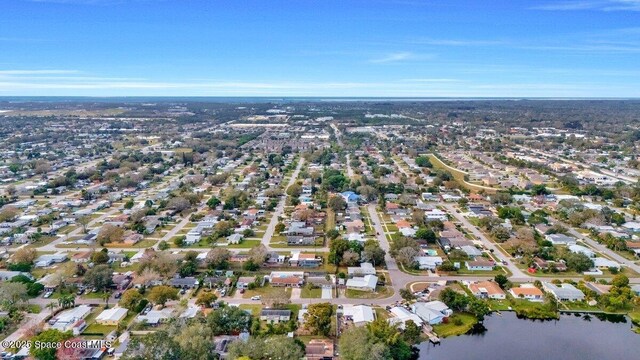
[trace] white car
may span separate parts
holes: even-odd
[[[259,296],[255,296],[251,297],[251,300],[261,300],[261,296],[257,295]]]
[[[46,298],[50,298],[48,297],[52,296],[52,293],[53,292],[49,291],[45,293],[43,297]]]

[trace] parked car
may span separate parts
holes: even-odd
[[[245,289],[244,288],[239,290],[240,294],[244,294],[245,293]]]
[[[261,296],[259,295],[251,297],[251,300],[261,300]]]
[[[46,298],[47,298],[51,297],[53,293],[52,291],[49,291],[45,293],[43,297]]]
[[[117,292],[115,295],[115,299],[119,299],[122,295],[122,294],[121,292]]]

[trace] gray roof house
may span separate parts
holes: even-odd
[[[562,234],[547,234],[546,236],[545,234],[545,239],[552,243],[554,245],[568,245],[572,243],[575,243],[576,239],[572,237]]]
[[[559,301],[579,301],[584,300],[585,296],[583,292],[576,288],[572,284],[564,283],[558,286],[552,283],[548,282],[543,282],[542,284],[544,290],[550,293]]]
[[[267,309],[263,309],[260,313],[260,320],[266,321],[274,323],[285,322],[289,321],[291,318],[291,314],[292,314],[291,310],[285,310]]]
[[[194,277],[187,277],[183,278],[177,277],[173,277],[170,282],[171,286],[181,288],[193,288],[197,287],[199,283],[197,279]]]

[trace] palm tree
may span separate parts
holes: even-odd
[[[59,305],[64,309],[69,308],[75,306],[75,296],[72,294],[62,294],[58,300]]]
[[[53,301],[49,303],[45,306],[48,307],[51,312],[53,312],[53,310],[56,306],[55,301],[54,303]]]
[[[110,297],[110,293],[109,292],[105,292],[102,296],[105,301],[106,305],[105,304],[105,309],[108,309],[109,307],[109,306],[108,302]]]

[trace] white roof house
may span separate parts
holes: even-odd
[[[153,310],[149,311],[146,315],[139,315],[136,319],[136,321],[141,322],[146,321],[146,323],[152,325],[156,325],[160,323],[165,321],[171,317],[172,313],[172,309],[168,308],[165,308],[161,310]]]
[[[564,283],[559,286],[549,282],[543,282],[542,284],[544,290],[552,294],[557,300],[562,301],[578,301],[584,299],[584,293],[570,284]]]
[[[349,267],[347,268],[349,277],[350,276],[363,275],[375,275],[376,271],[374,267],[371,263],[368,263],[364,262],[366,263],[361,263],[359,267]]]
[[[430,302],[417,302],[411,305],[412,311],[428,324],[432,325],[441,323],[445,317],[450,316],[452,312],[445,304],[439,301],[434,301]]]
[[[100,324],[104,324],[108,325],[116,323],[124,319],[129,311],[126,308],[114,307],[109,309],[105,310],[96,317],[96,322]]]
[[[178,317],[183,318],[194,318],[201,309],[199,308],[201,307],[194,306],[190,306]]]
[[[579,254],[582,254],[588,257],[593,258],[596,256],[595,252],[594,252],[588,248],[580,245],[574,244],[572,244],[568,246],[568,247],[571,252]]]
[[[374,275],[366,275],[363,277],[355,277],[347,280],[346,284],[347,288],[356,290],[371,291],[375,291],[378,279],[378,277]]]
[[[145,249],[142,249],[140,250],[130,258],[130,262],[133,263],[140,261],[143,257],[145,253]]]
[[[627,222],[623,224],[622,223],[622,227],[635,232],[640,232],[640,222]]]
[[[572,237],[562,234],[547,234],[549,235],[545,235],[545,239],[552,243],[552,245],[568,245],[572,243],[575,243],[576,239]]]
[[[51,265],[55,263],[58,263],[63,262],[68,259],[68,257],[66,253],[62,252],[59,252],[55,254],[48,254],[42,255],[35,260],[35,262],[34,266],[37,267],[46,267]]]
[[[399,230],[402,235],[406,237],[415,237],[417,230],[413,228],[402,228]]]
[[[418,264],[420,269],[425,270],[433,270],[435,269],[443,263],[443,259],[441,257],[437,256],[419,256],[415,258],[415,260]]]
[[[91,308],[87,305],[81,305],[70,309],[66,310],[62,312],[50,320],[49,319],[49,324],[53,328],[64,332],[70,330],[78,321],[83,319],[87,317],[91,312]]]
[[[373,310],[370,306],[362,305],[345,305],[343,309],[343,316],[350,318],[353,322],[355,326],[360,326],[375,320],[375,314]]]
[[[621,268],[621,264],[615,261],[611,260],[602,257],[598,257],[592,259],[594,263],[594,267],[602,269],[605,268],[615,268],[619,269]]]
[[[420,328],[423,324],[423,320],[417,315],[411,312],[403,307],[394,307],[389,311],[395,316],[387,320],[393,324],[398,324],[401,329],[404,329],[407,321],[413,321]]]

